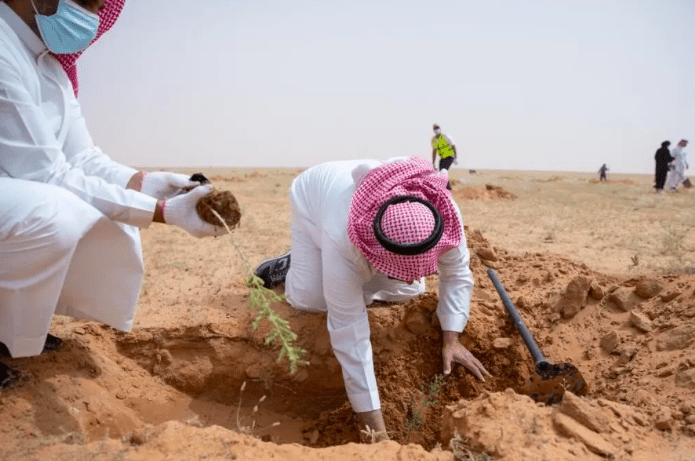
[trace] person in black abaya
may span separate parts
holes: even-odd
[[[664,141],[656,152],[655,157],[656,164],[655,179],[655,183],[656,193],[662,193],[668,171],[668,164],[675,158],[671,156],[668,146],[670,145],[670,141]]]

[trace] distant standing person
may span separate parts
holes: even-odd
[[[669,172],[666,182],[667,191],[675,192],[677,187],[685,178],[685,170],[689,168],[687,161],[687,154],[684,149],[689,142],[683,138],[673,150],[672,149],[671,155],[674,159],[672,162],[672,168]]]
[[[606,164],[603,164],[601,168],[599,169],[600,177],[600,181],[604,181],[607,180],[606,173],[606,172],[610,170],[608,169]]]
[[[670,146],[670,141],[663,141],[660,148],[655,153],[656,168],[655,173],[655,185],[656,193],[662,193],[667,176],[669,163],[675,159],[672,157],[668,147]]]
[[[452,139],[446,135],[442,133],[440,128],[436,123],[433,126],[434,135],[431,140],[432,150],[432,164],[436,169],[435,162],[437,155],[440,157],[439,166],[439,170],[448,170],[457,158],[457,153],[455,145]],[[447,184],[447,189],[451,190],[450,181]]]

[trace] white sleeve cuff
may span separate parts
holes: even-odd
[[[460,333],[463,332],[468,321],[468,316],[462,313],[460,314],[451,314],[447,313],[437,312],[438,317],[443,331],[455,331]]]
[[[341,365],[346,392],[355,412],[369,411],[380,408],[380,404],[377,385],[374,372],[372,351],[370,339],[370,330],[366,311],[354,319],[347,320],[350,324],[341,328],[335,328],[332,310],[329,303],[328,322],[328,328],[332,347],[335,355]]]
[[[354,411],[358,413],[367,412],[381,409],[378,391],[374,390],[367,393],[348,394],[348,398]]]
[[[118,171],[113,173],[112,179],[112,183],[119,185],[125,188],[134,174],[138,173],[138,170],[127,166],[121,166]]]
[[[152,222],[157,202],[157,199],[153,198],[141,193],[132,190],[134,198],[130,204],[130,218],[126,222],[131,225],[141,228],[147,228]]]

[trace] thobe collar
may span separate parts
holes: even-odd
[[[44,43],[24,21],[21,17],[20,17],[7,5],[3,2],[0,2],[0,19],[3,19],[22,41],[33,54],[36,59],[43,53],[47,51],[47,48]]]

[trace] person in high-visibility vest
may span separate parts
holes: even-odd
[[[455,145],[452,139],[446,135],[442,133],[440,128],[436,123],[433,126],[434,135],[431,140],[432,150],[432,164],[436,169],[435,162],[437,155],[440,157],[439,166],[440,171],[444,169],[448,170],[455,161],[457,162],[457,153]],[[451,190],[450,182],[447,182],[447,189]]]

